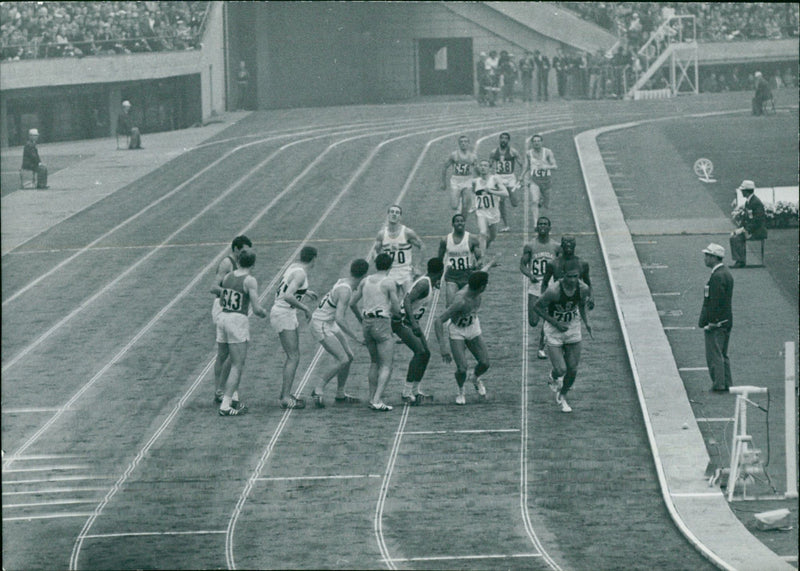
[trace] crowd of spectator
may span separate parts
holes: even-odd
[[[52,57],[79,57],[95,55],[194,49],[199,46],[201,28],[208,3],[199,1],[175,2],[167,1],[67,2],[0,2],[0,59],[7,61]]]
[[[638,47],[655,31],[668,16],[675,13],[695,16],[698,41],[723,41],[790,38],[798,37],[798,3],[692,2],[561,2],[565,7],[582,17],[610,31],[621,38],[626,38],[634,47]]]

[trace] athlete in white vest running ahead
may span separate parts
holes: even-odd
[[[413,247],[419,248],[420,255],[424,260],[424,244],[416,233],[410,228],[401,223],[402,209],[399,205],[393,205],[388,208],[386,224],[378,233],[371,255],[373,259],[378,253],[388,253],[392,259],[392,266],[388,276],[397,282],[398,292],[398,298],[402,298],[409,290],[413,281],[414,274],[419,272],[415,272],[413,260]]]

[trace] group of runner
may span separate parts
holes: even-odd
[[[425,247],[419,236],[402,222],[402,207],[393,204],[367,258],[351,262],[348,276],[338,280],[322,298],[309,289],[308,274],[318,256],[315,247],[302,247],[297,261],[289,265],[281,278],[269,316],[285,354],[280,399],[282,409],[305,408],[305,400],[291,391],[299,361],[299,312],[303,312],[313,337],[335,361],[322,375],[310,393],[315,407],[325,408],[325,388],[334,377],[338,380],[334,402],[354,404],[361,400],[344,391],[354,355],[350,342],[365,345],[370,355],[369,380],[369,408],[380,412],[393,410],[383,401],[396,343],[404,343],[412,352],[401,397],[405,403],[422,404],[434,398],[419,389],[432,354],[420,323],[443,280],[445,284],[445,310],[431,320],[444,362],[455,361],[456,405],[466,404],[465,387],[471,384],[482,399],[488,395],[481,378],[490,367],[489,354],[482,335],[478,313],[488,282],[488,270],[496,263],[486,253],[499,232],[508,231],[506,201],[517,207],[520,188],[529,191],[537,236],[524,247],[519,269],[528,279],[528,321],[533,328],[544,320],[537,356],[551,359],[552,369],[548,379],[561,411],[572,411],[565,397],[575,379],[580,358],[581,320],[590,334],[591,328],[585,311],[593,307],[587,264],[574,255],[575,237],[565,236],[558,245],[550,236],[551,220],[538,214],[540,208],[549,209],[549,194],[552,171],[558,168],[551,150],[544,147],[542,135],[534,134],[527,142],[524,156],[510,145],[510,135],[504,132],[490,158],[479,160],[467,136],[459,137],[458,148],[450,154],[443,168],[443,191],[449,187],[452,231],[440,241],[437,256],[428,259],[423,272],[415,269],[414,259],[425,260]],[[265,318],[267,313],[258,302],[258,284],[250,272],[256,259],[249,238],[238,235],[231,243],[231,253],[220,262],[211,291],[215,296],[212,314],[216,327],[215,398],[222,416],[237,416],[248,410],[237,395],[250,337],[248,311]],[[467,218],[474,212],[480,232],[476,236],[466,230]],[[361,336],[346,321],[350,311],[361,325]],[[469,371],[467,352],[472,354],[477,364]],[[372,262],[376,271],[368,273]]]

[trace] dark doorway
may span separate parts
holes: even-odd
[[[434,38],[432,39],[419,39],[419,61],[420,95],[472,95],[473,89],[472,38]]]

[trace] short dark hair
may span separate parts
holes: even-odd
[[[308,263],[312,261],[316,258],[318,253],[316,248],[310,246],[306,246],[301,249],[300,256],[300,261],[304,263]]]
[[[387,212],[393,208],[397,208],[400,212],[401,215],[403,211],[401,206],[397,204],[392,204],[387,210]]]
[[[562,236],[561,241],[562,244],[570,242],[574,245],[576,244],[576,239],[574,236],[568,235],[564,235],[566,236]]]
[[[537,225],[542,222],[546,222],[550,227],[552,225],[550,220],[548,217],[544,216],[540,216],[537,221]]]
[[[248,268],[253,266],[255,262],[256,258],[255,252],[248,250],[243,250],[239,256],[238,263],[240,267],[244,268]]]
[[[500,134],[499,138],[507,137],[510,141],[510,134],[508,132],[504,132]]]
[[[239,235],[234,238],[231,244],[231,250],[241,250],[245,246],[252,248],[252,242],[247,236],[243,235]]]
[[[483,271],[476,271],[469,276],[468,283],[469,290],[476,291],[488,284],[488,273]]]
[[[369,266],[368,262],[364,259],[359,258],[353,261],[350,266],[350,273],[352,277],[359,278],[363,277],[369,270]]]
[[[543,138],[541,134],[537,133],[531,136],[531,142],[532,140],[537,138],[541,140],[543,140]]]
[[[460,217],[464,219],[466,218],[461,213],[457,213],[453,215],[451,219],[451,224],[453,224],[456,218],[456,217]]]
[[[444,269],[444,265],[441,259],[435,257],[428,260],[427,265],[427,272],[430,274],[437,274],[442,273]]]
[[[393,261],[391,255],[385,252],[377,255],[375,259],[375,266],[378,271],[384,271],[390,269]]]

